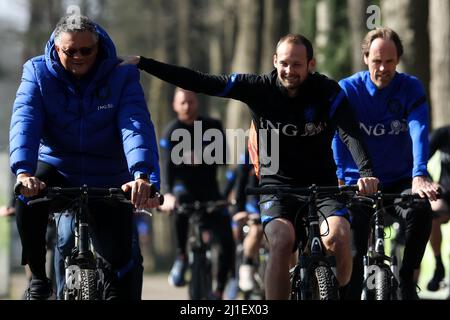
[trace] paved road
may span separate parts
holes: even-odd
[[[167,281],[167,273],[161,273],[159,274],[145,275],[144,280],[142,298],[144,300],[187,300],[187,287],[179,288],[175,288],[170,286]],[[16,273],[11,276],[11,299],[15,300],[20,299],[24,289],[26,286],[26,280],[23,274]],[[441,300],[446,299],[449,295],[449,288],[447,287],[443,288],[437,292],[430,292],[426,290],[419,291],[419,296],[423,299]]]
[[[170,286],[167,281],[167,274],[159,274],[145,275],[144,280],[142,298],[145,300],[187,300],[187,287],[179,288],[175,288]],[[24,289],[26,286],[26,279],[24,274],[17,273],[12,275],[11,280],[11,299],[15,300],[20,299]]]

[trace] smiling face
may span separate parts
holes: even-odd
[[[306,47],[301,44],[297,44],[286,41],[280,44],[274,57],[274,66],[277,70],[278,78],[281,83],[288,91],[289,96],[295,96],[300,86],[306,79],[310,70],[315,67],[315,59],[308,60]]]
[[[98,49],[98,41],[92,33],[88,31],[84,31],[82,32],[63,32],[60,37],[58,43],[55,43],[55,48],[61,63],[65,70],[69,72],[79,79],[88,73],[92,68],[96,60]]]
[[[365,62],[368,67],[371,79],[378,89],[381,89],[387,86],[391,82],[395,75],[397,66],[399,61],[397,50],[395,44],[392,40],[386,40],[381,38],[377,38],[371,43],[369,53],[363,57]]]

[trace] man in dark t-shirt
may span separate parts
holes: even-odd
[[[277,46],[273,61],[275,69],[271,73],[262,75],[247,74],[211,75],[141,57],[126,58],[124,63],[137,63],[139,68],[165,81],[192,91],[210,95],[235,99],[244,102],[249,108],[258,133],[270,138],[266,139],[258,139],[259,150],[266,150],[268,154],[275,154],[275,159],[265,159],[260,156],[260,186],[279,186],[304,187],[313,184],[324,186],[337,185],[337,181],[331,145],[334,130],[338,128],[345,143],[351,151],[360,170],[361,178],[358,182],[361,193],[371,193],[376,191],[378,180],[373,177],[371,162],[360,139],[359,129],[350,109],[344,94],[337,83],[323,75],[311,72],[315,66],[312,43],[302,35],[289,34],[281,38]],[[289,265],[296,238],[294,224],[296,213],[305,203],[301,200],[275,196],[262,196],[260,204],[261,217],[270,252],[266,272],[266,299],[287,299],[289,295]],[[350,229],[348,214],[344,205],[330,198],[323,198],[317,203],[327,220],[322,222],[323,241],[328,254],[335,255],[337,262],[337,278],[340,285],[345,286],[349,281],[351,272]]]
[[[163,189],[165,193],[165,202],[161,209],[171,211],[178,205],[189,203],[222,200],[222,196],[219,190],[217,176],[218,162],[210,163],[204,159],[205,149],[215,141],[208,141],[205,137],[205,132],[214,132],[222,138],[221,153],[225,157],[226,149],[225,136],[220,121],[198,115],[198,102],[196,93],[177,88],[174,95],[173,108],[177,115],[177,119],[168,124],[160,143],[163,172]],[[206,221],[202,221],[206,228],[210,229],[214,241],[220,245],[216,286],[210,296],[211,299],[222,298],[228,276],[231,270],[234,250],[231,227],[231,220],[227,210],[219,209],[204,217]],[[187,240],[189,225],[189,216],[176,214],[174,217],[175,221],[177,248],[177,257],[169,275],[169,284],[182,287],[185,283],[184,275],[187,267]]]

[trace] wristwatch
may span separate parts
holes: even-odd
[[[149,175],[145,173],[140,172],[136,172],[134,175],[134,180],[141,179],[143,179],[149,181]]]

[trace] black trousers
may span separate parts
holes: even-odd
[[[430,205],[427,201],[408,208],[403,208],[397,205],[389,208],[385,211],[395,219],[398,219],[404,222],[405,228],[405,247],[402,262],[402,266],[399,272],[400,282],[412,282],[415,269],[419,268],[422,260],[431,231],[432,219],[432,213]],[[363,282],[364,273],[363,264],[363,256],[367,253],[368,245],[368,238],[370,230],[370,220],[373,214],[372,210],[366,207],[353,205],[349,210],[352,220],[352,240],[353,262],[353,269],[351,278],[347,291],[346,298],[350,300],[360,300]],[[402,180],[382,190],[386,193],[406,193],[411,191],[411,179],[406,180]],[[384,204],[386,207],[394,203],[385,200]]]
[[[89,223],[92,240],[95,251],[102,257],[110,271],[109,282],[106,286],[109,293],[108,298],[128,299],[137,295],[131,292],[137,285],[133,283],[133,279],[139,279],[139,276],[133,275],[129,271],[120,281],[115,275],[116,271],[120,270],[132,260],[132,233],[133,223],[131,206],[117,202],[101,202],[89,203]],[[46,232],[49,214],[52,210],[62,210],[49,203],[41,203],[30,206],[19,200],[16,204],[17,225],[22,244],[22,265],[28,264],[34,278],[45,279]],[[58,186],[67,188],[68,182],[54,167],[42,162],[38,162],[37,170],[35,176],[45,183],[50,187]],[[142,273],[142,265],[133,267]]]

